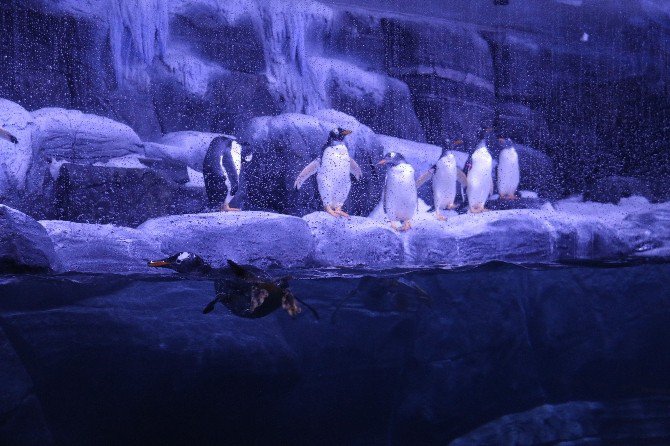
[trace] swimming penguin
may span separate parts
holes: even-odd
[[[335,217],[346,217],[350,216],[341,209],[349,194],[351,187],[351,174],[359,181],[362,176],[361,168],[354,159],[350,157],[348,150],[343,141],[346,136],[353,132],[340,128],[331,131],[328,139],[321,151],[321,155],[310,163],[303,169],[295,180],[294,187],[298,190],[306,180],[315,173],[319,192],[325,211]]]
[[[520,172],[518,155],[510,139],[508,138],[500,138],[499,142],[502,148],[499,155],[497,170],[497,186],[500,199],[517,199],[516,193],[520,179]]]
[[[312,307],[296,298],[290,290],[288,284],[291,277],[285,277],[277,280],[267,277],[261,270],[246,266],[242,266],[231,260],[227,260],[228,268],[222,269],[214,268],[198,255],[188,252],[180,252],[162,260],[148,261],[148,266],[166,268],[188,275],[204,275],[215,278],[215,298],[203,308],[203,313],[208,313],[212,311],[217,303],[221,303],[237,316],[252,319],[265,317],[281,307],[293,317],[302,311],[298,302],[306,306],[318,320],[318,314]]]
[[[418,188],[426,181],[432,177],[432,187],[435,213],[438,220],[443,221],[447,219],[440,212],[440,210],[456,208],[455,201],[457,190],[457,181],[464,181],[462,177],[463,173],[458,169],[456,159],[452,151],[457,149],[464,143],[460,139],[452,142],[450,140],[443,149],[439,160],[429,169],[418,178],[416,183]]]
[[[232,200],[237,197],[245,164],[252,160],[252,155],[249,145],[245,142],[241,142],[227,136],[217,136],[210,144],[203,162],[203,173],[206,191],[210,207],[219,209],[224,212],[241,210],[230,206]]]
[[[13,135],[5,130],[0,128],[0,138],[4,139],[14,144],[18,144],[18,139]]]
[[[384,188],[382,197],[384,210],[394,230],[406,231],[411,228],[411,220],[417,210],[418,202],[417,191],[414,168],[406,161],[402,154],[395,152],[388,152],[378,164],[390,166],[386,174]],[[398,228],[394,225],[393,221],[398,221],[402,222],[402,227]]]
[[[470,163],[470,167],[467,173],[467,194],[469,209],[470,213],[479,213],[486,210],[485,205],[488,198],[493,193],[493,177],[492,172],[493,160],[488,148],[490,146],[493,133],[493,129],[488,128],[483,131],[482,140],[471,155]]]

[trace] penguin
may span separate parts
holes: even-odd
[[[391,226],[394,230],[405,231],[411,229],[411,220],[417,210],[418,204],[418,200],[414,169],[405,159],[402,154],[395,152],[389,152],[377,164],[390,166],[386,174],[382,198],[384,210],[390,222]],[[394,221],[401,221],[403,226],[399,228],[394,225]]]
[[[318,320],[319,316],[315,309],[293,295],[289,287],[290,276],[273,280],[262,271],[248,266],[242,266],[228,258],[227,263],[228,269],[214,268],[198,255],[188,252],[180,252],[162,260],[148,261],[147,266],[171,269],[181,274],[188,275],[202,275],[215,278],[215,298],[204,307],[203,313],[207,314],[214,310],[217,303],[223,304],[233,314],[242,318],[255,319],[265,317],[281,307],[293,318],[302,311],[299,302],[309,309]]]
[[[18,144],[18,139],[13,135],[5,130],[0,128],[0,138],[4,139],[14,144]]]
[[[297,177],[293,186],[297,191],[307,179],[315,173],[319,192],[325,211],[335,217],[350,217],[342,208],[351,190],[351,174],[359,181],[362,176],[362,172],[360,167],[350,155],[343,139],[353,131],[338,128],[330,132],[328,139],[321,151],[321,155],[306,166]]]
[[[253,156],[248,143],[239,141],[227,136],[217,136],[210,144],[203,162],[203,174],[209,206],[226,212],[241,210],[230,206],[231,201],[237,196],[240,186],[240,179],[243,173],[245,165],[251,161]]]
[[[435,213],[437,219],[443,221],[447,219],[439,212],[445,209],[450,210],[456,208],[455,201],[457,190],[457,182],[463,182],[463,173],[458,168],[455,156],[452,151],[457,149],[464,143],[461,139],[454,141],[448,141],[446,146],[442,150],[442,154],[437,162],[417,179],[417,189],[428,179],[432,178],[432,187]]]
[[[500,199],[517,199],[516,193],[520,179],[520,172],[518,155],[510,139],[508,138],[498,138],[502,148],[499,155],[497,170],[497,186]]]
[[[485,205],[488,198],[493,193],[493,174],[492,170],[493,164],[493,160],[488,148],[491,144],[491,140],[493,136],[493,129],[488,128],[482,131],[482,139],[472,154],[470,161],[470,168],[467,173],[467,187],[466,191],[468,200],[469,210],[472,213],[479,213],[486,210]]]

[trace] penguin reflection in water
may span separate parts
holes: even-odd
[[[389,152],[377,164],[388,166],[386,174],[382,198],[384,210],[393,230],[406,231],[411,228],[411,220],[417,210],[418,204],[418,200],[414,169],[405,159],[403,155],[397,152]],[[403,226],[397,227],[394,222],[397,221],[401,222]]]
[[[211,141],[203,162],[203,173],[206,191],[210,208],[217,209],[225,212],[234,211],[240,211],[239,207],[231,207],[231,202],[236,206],[241,205],[242,195],[240,191],[240,185],[246,165],[252,160],[252,154],[248,143],[239,141],[227,136],[218,136]]]
[[[214,310],[216,304],[220,303],[229,309],[232,314],[240,317],[253,319],[265,317],[281,307],[292,317],[298,315],[302,310],[298,302],[304,305],[318,318],[318,314],[312,307],[296,298],[289,288],[290,277],[275,279],[270,278],[261,270],[247,266],[242,266],[231,260],[227,259],[228,269],[218,269],[213,267],[198,255],[188,252],[181,252],[162,260],[149,261],[147,266],[154,267],[168,268],[185,275],[203,277],[211,277],[215,279],[215,298],[203,308],[203,313],[209,313]]]
[[[452,142],[450,140],[443,149],[439,160],[418,178],[416,182],[418,188],[422,186],[425,182],[432,178],[433,206],[437,219],[443,221],[447,219],[439,212],[442,210],[451,210],[457,207],[455,203],[457,192],[457,182],[460,181],[465,187],[466,183],[465,174],[458,168],[455,156],[451,150],[459,150],[463,143],[460,139]]]
[[[330,132],[327,142],[321,150],[321,154],[304,168],[297,177],[294,184],[295,189],[299,189],[306,180],[315,173],[318,189],[325,211],[335,217],[350,217],[342,208],[351,190],[351,174],[359,181],[362,176],[361,168],[354,159],[350,157],[347,147],[344,143],[344,138],[353,132],[338,127]]]

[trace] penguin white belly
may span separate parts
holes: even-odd
[[[436,162],[435,173],[432,182],[434,204],[436,209],[444,209],[453,206],[456,197],[457,189],[457,166],[455,158],[453,154],[449,154]]]
[[[407,164],[401,164],[390,168],[387,174],[384,195],[384,207],[388,218],[392,221],[406,221],[411,219],[415,214],[417,207],[417,192],[415,180],[415,172],[411,165]]]
[[[237,173],[238,181],[239,181],[241,170],[241,147],[238,142],[233,141],[231,144],[231,154],[235,168]],[[227,206],[229,204],[234,196],[230,194],[232,186],[229,177],[229,175],[226,171],[225,183],[227,190],[227,194],[224,202]],[[222,170],[225,171],[222,160],[220,160]]]
[[[499,194],[508,196],[516,194],[520,178],[518,155],[514,148],[509,148],[501,151],[499,158],[499,162],[497,171],[498,175],[498,190]]]
[[[485,147],[475,150],[472,156],[472,167],[468,173],[467,178],[467,195],[470,208],[479,208],[484,206],[490,194],[493,182],[492,173],[492,158],[487,149]]]
[[[336,208],[342,206],[348,197],[351,188],[350,169],[350,157],[347,149],[345,145],[340,145],[328,147],[324,150],[317,174],[317,186],[324,206],[330,206]]]

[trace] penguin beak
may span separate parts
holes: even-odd
[[[150,267],[169,267],[171,263],[165,260],[158,260],[156,261],[151,261],[147,262],[147,265]]]
[[[350,130],[342,130],[340,134],[343,137],[348,135],[352,133],[352,131]]]
[[[498,138],[498,140],[500,143],[504,143],[505,142],[505,138]]]
[[[383,165],[387,164],[388,161],[386,159],[382,159],[376,164],[379,165]]]
[[[457,145],[461,145],[463,144],[463,140],[460,139],[453,142],[455,143],[453,144]]]

